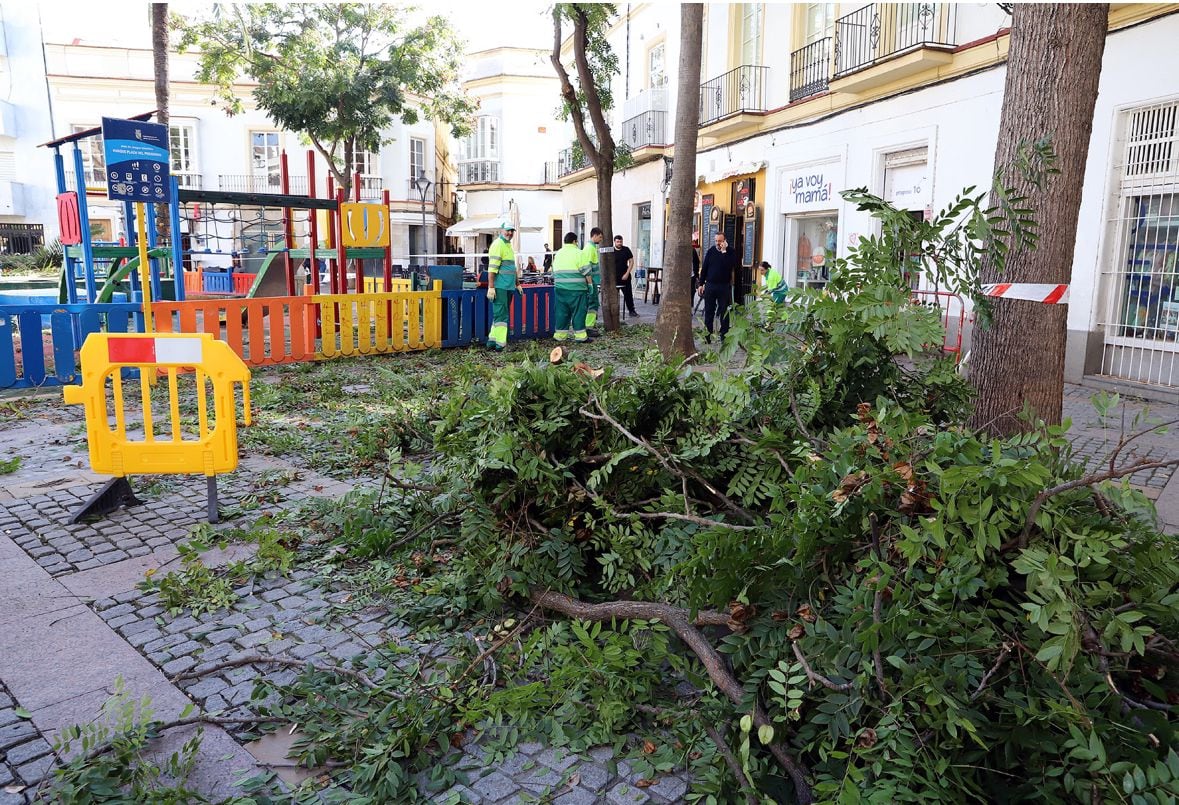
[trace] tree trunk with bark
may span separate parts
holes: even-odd
[[[169,127],[169,48],[168,3],[151,3],[151,29],[153,60],[155,101],[157,110],[157,122],[165,127]],[[166,205],[156,205],[156,231],[160,244],[169,238],[169,221]]]
[[[671,185],[668,236],[664,249],[663,287],[655,330],[656,342],[665,360],[690,357],[696,354],[692,328],[693,290],[691,286],[692,256],[691,241],[696,172],[696,147],[699,123],[699,95],[703,18],[703,6],[699,3],[686,3],[681,6],[680,54],[676,116],[674,134],[676,146]]]
[[[579,4],[573,4],[573,53],[581,95],[577,92],[561,59],[562,31],[561,9],[553,6],[554,42],[550,58],[560,82],[562,97],[568,109],[580,147],[595,171],[598,203],[598,226],[604,232],[601,247],[607,250],[599,254],[602,283],[601,313],[603,325],[607,331],[617,331],[619,327],[619,303],[613,247],[612,218],[612,185],[616,151],[613,136],[603,110],[601,99],[587,55],[589,18]],[[584,121],[588,113],[597,142],[593,141]]]
[[[1108,4],[1016,4],[1013,13],[1011,40],[995,165],[1003,183],[1026,198],[1038,224],[1039,240],[1034,249],[1012,246],[1002,275],[990,259],[982,267],[983,283],[1070,283],[1082,187],[1107,29]],[[974,332],[970,372],[978,397],[971,425],[994,435],[1009,435],[1029,428],[1017,417],[1025,405],[1050,425],[1061,422],[1067,306],[1026,301],[995,299],[992,323]],[[1050,176],[1039,187],[1016,169],[1022,149],[1044,138],[1050,139],[1056,151],[1060,175]]]

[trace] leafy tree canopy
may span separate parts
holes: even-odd
[[[616,5],[608,3],[560,3],[555,6],[555,15],[563,22],[568,22],[576,28],[580,17],[584,19],[586,32],[586,57],[596,88],[602,110],[606,111],[613,107],[612,78],[619,73],[619,59],[606,37],[617,13]],[[578,73],[574,71],[569,76],[576,89],[579,106],[584,107],[586,103],[586,94],[580,84]],[[567,102],[562,104],[561,113],[563,119],[568,119],[571,111]]]
[[[433,15],[418,22],[413,8],[348,3],[342,4],[275,4],[217,5],[207,19],[180,22],[180,49],[195,47],[201,51],[198,78],[217,87],[217,97],[231,116],[243,110],[235,82],[243,75],[258,82],[253,98],[280,126],[303,133],[327,160],[341,185],[347,189],[349,168],[358,150],[378,151],[384,134],[398,117],[408,125],[425,118],[448,123],[456,136],[466,135],[476,104],[458,88],[461,43],[445,18]]]

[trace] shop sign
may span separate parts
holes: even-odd
[[[840,163],[826,163],[784,173],[782,188],[782,211],[788,213],[835,209],[840,202],[835,185],[836,175],[840,167]]]

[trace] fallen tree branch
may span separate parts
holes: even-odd
[[[388,546],[383,550],[388,551],[406,544],[410,542],[452,515],[454,513],[446,512],[433,518],[423,526],[410,532],[405,536],[398,540]]]
[[[369,689],[377,689],[379,685],[360,672],[343,667],[318,664],[310,661],[279,657],[267,657],[259,655],[250,655],[199,667],[179,674],[172,678],[173,682],[202,677],[226,669],[256,664],[267,664],[304,669],[312,669],[353,679]],[[403,698],[405,694],[391,693],[397,698]]]
[[[720,527],[732,530],[757,530],[759,526],[731,524],[721,521],[712,520],[692,515],[663,512],[628,512],[627,514],[633,515],[643,519],[672,519],[685,521],[709,527]]]
[[[1118,458],[1127,445],[1139,438],[1145,435],[1156,433],[1164,428],[1168,427],[1175,424],[1179,424],[1179,419],[1171,419],[1132,434],[1128,437],[1123,436],[1110,454],[1108,461],[1109,471],[1116,471],[1116,463]],[[1124,405],[1123,407],[1123,418],[1125,413]]]
[[[811,434],[802,419],[799,411],[797,405],[793,387],[788,385],[787,389],[789,399],[790,409],[801,434],[807,439],[816,450],[821,451],[826,448],[823,442]]]
[[[596,604],[583,602],[558,592],[533,588],[530,599],[542,607],[556,611],[570,617],[588,621],[607,621],[616,619],[657,620],[670,627],[700,660],[713,684],[736,706],[744,708],[745,690],[728,670],[723,658],[701,632],[692,625],[688,611],[662,603],[622,600]],[[808,771],[779,744],[771,743],[767,748],[791,778],[795,788],[797,801],[802,805],[809,805],[815,801],[806,778]],[[761,706],[755,703],[752,714],[754,723],[759,726],[774,726]]]
[[[1014,545],[1024,548],[1035,524],[1035,518],[1044,502],[1055,496],[1074,489],[1091,486],[1101,482],[1135,474],[1147,470],[1179,466],[1179,458],[1163,461],[1153,461],[1143,458],[1133,463],[1117,469],[1090,474],[1078,479],[1060,484],[1040,492],[1033,501],[1029,508],[1024,527],[1018,538],[1001,546],[1000,550],[1005,551]]]
[[[854,685],[854,680],[846,683],[835,683],[823,675],[813,671],[805,656],[802,652],[797,643],[792,641],[791,647],[796,657],[802,666],[806,675],[812,682],[816,682],[833,691],[846,691],[851,689]]]
[[[443,487],[435,485],[423,484],[417,484],[399,479],[386,471],[384,480],[395,487],[411,491],[427,492],[429,493],[438,494],[444,491]]]
[[[757,805],[760,801],[753,783],[718,730],[711,725],[705,725],[705,732],[714,744],[732,773],[737,780],[746,800],[747,805]]]
[[[976,689],[970,696],[969,701],[974,702],[981,696],[991,679],[1004,663],[1012,652],[1013,644],[1006,642],[1002,644],[1001,650],[995,662],[989,670],[985,673]]]

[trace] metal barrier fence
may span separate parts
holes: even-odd
[[[135,331],[137,318],[143,313],[140,304],[123,303],[87,304],[52,304],[0,305],[0,388],[29,388],[59,386],[78,382],[80,370],[78,353],[87,336],[96,332],[126,333]]]

